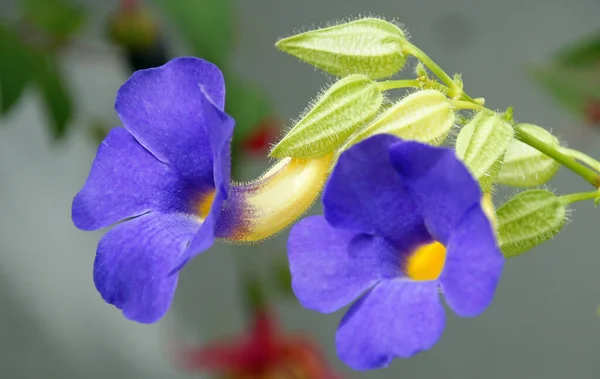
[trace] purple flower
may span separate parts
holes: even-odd
[[[434,147],[415,142],[401,140],[389,135],[378,135],[361,142],[342,154],[327,184],[323,198],[324,216],[315,216],[304,219],[293,228],[288,244],[293,290],[304,307],[324,313],[336,311],[358,298],[342,319],[336,335],[336,345],[340,358],[354,369],[363,370],[385,367],[396,357],[408,357],[432,347],[441,336],[445,325],[445,313],[440,298],[441,291],[450,307],[458,316],[471,317],[481,314],[492,301],[501,273],[504,259],[497,245],[494,231],[481,205],[482,194],[477,183],[451,149]]]
[[[94,282],[104,300],[122,310],[126,318],[151,324],[161,318],[169,308],[177,285],[178,271],[189,259],[210,247],[214,241],[222,205],[228,194],[230,178],[230,144],[235,123],[224,111],[225,88],[222,73],[215,65],[197,58],[178,58],[160,67],[136,72],[118,91],[115,107],[125,128],[113,128],[99,148],[88,178],[72,204],[72,218],[75,225],[82,230],[96,230],[122,221],[105,234],[98,245],[94,268]]]

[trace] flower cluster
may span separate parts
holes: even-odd
[[[481,207],[482,194],[477,183],[451,150],[402,140],[388,135],[377,135],[357,144],[341,155],[327,183],[324,195],[325,215],[305,219],[295,226],[289,239],[289,255],[294,291],[304,306],[323,312],[335,311],[368,291],[349,311],[338,330],[337,343],[341,358],[354,368],[382,367],[394,356],[406,357],[432,346],[441,334],[445,316],[437,293],[442,290],[456,314],[467,316],[479,314],[490,304],[503,262],[490,222]],[[122,310],[126,317],[141,322],[153,322],[161,318],[169,308],[177,283],[178,271],[195,255],[209,248],[217,237],[225,237],[243,223],[234,208],[244,202],[230,195],[229,147],[234,121],[223,112],[224,96],[223,77],[214,65],[196,58],[180,58],[158,68],[137,72],[119,91],[115,107],[125,127],[113,129],[100,146],[88,179],[73,201],[73,222],[83,230],[95,230],[119,222],[99,241],[94,270],[94,281],[104,300]]]
[[[279,161],[255,182],[231,183],[230,147],[235,121],[224,112],[225,88],[223,75],[215,65],[198,58],[177,58],[160,67],[136,72],[119,90],[115,106],[124,127],[113,129],[101,144],[85,184],[72,203],[72,219],[78,228],[90,231],[114,225],[99,242],[94,267],[94,282],[103,299],[121,310],[127,318],[144,323],[157,322],[167,311],[173,298],[179,270],[196,255],[208,249],[216,239],[258,241],[279,232],[297,220],[322,193],[324,215],[305,218],[292,227],[287,247],[293,292],[304,307],[326,314],[350,305],[337,330],[336,345],[340,359],[358,371],[385,367],[395,358],[405,358],[431,348],[441,337],[446,323],[440,294],[456,315],[469,318],[483,313],[492,302],[506,257],[520,254],[558,234],[564,223],[568,203],[598,198],[598,191],[558,196],[544,189],[532,189],[516,195],[496,211],[491,200],[492,188],[499,184],[527,188],[546,184],[563,164],[597,187],[600,182],[600,163],[585,154],[560,146],[558,139],[539,126],[515,123],[511,108],[502,114],[484,108],[484,100],[465,94],[460,74],[450,77],[418,48],[407,41],[401,28],[380,19],[368,18],[293,36],[278,42],[277,47],[342,79],[326,90],[270,152]],[[237,348],[220,346],[199,352],[194,362],[232,377],[267,377],[295,367],[301,350],[274,337],[267,317],[259,314],[254,335]],[[407,54],[420,60],[415,80],[375,81],[395,74],[405,66]],[[440,147],[460,119],[459,110],[476,110],[461,126],[453,147]],[[409,87],[420,88],[386,107],[386,90]],[[302,378],[331,378],[321,371],[298,374]],[[430,77],[424,65],[441,80]]]

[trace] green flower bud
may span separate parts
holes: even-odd
[[[374,79],[386,78],[394,75],[403,68],[407,58],[401,53],[401,49],[406,40],[404,34],[399,27],[383,20],[375,18],[365,18],[354,21],[330,27],[315,30],[299,34],[279,40],[276,44],[277,48],[303,61],[321,69],[333,75],[341,77],[352,74],[362,74]]]
[[[371,124],[352,139],[352,144],[376,134],[391,134],[407,140],[414,140],[435,145],[441,144],[446,138],[454,123],[455,115],[451,101],[441,92],[434,90],[422,90],[409,95],[387,109]]]
[[[520,193],[508,201],[497,210],[498,234],[499,246],[506,257],[517,256],[554,237],[562,228],[566,220],[566,207],[563,201],[552,193],[546,190],[536,189]]]
[[[273,149],[270,154],[271,157],[280,158],[286,157],[301,158],[315,158],[323,156],[336,150],[357,130],[362,127],[378,113],[383,101],[383,95],[376,82],[363,75],[351,75],[340,80],[323,93],[319,100],[313,105],[301,119]]]
[[[502,119],[497,113],[485,110],[480,112],[466,125],[462,129],[457,138],[456,145],[456,152],[458,157],[463,160],[474,176],[479,181],[483,191],[489,191],[501,167],[502,158],[513,139],[514,133],[512,126]]]
[[[560,167],[560,164],[550,157],[542,153],[536,149],[516,139],[511,142],[506,152],[501,169],[497,176],[496,181],[501,184],[518,187],[533,187],[541,185],[547,182],[556,174]],[[518,127],[525,130],[543,142],[558,147],[560,141],[548,131],[538,126],[530,124],[519,124]]]

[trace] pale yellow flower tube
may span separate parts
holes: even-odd
[[[247,183],[232,184],[217,225],[217,236],[228,241],[239,242],[255,242],[269,237],[283,230],[305,213],[318,197],[330,172],[333,161],[333,153],[316,159],[283,158],[257,180]]]

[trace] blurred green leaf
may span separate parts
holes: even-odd
[[[18,100],[30,79],[29,60],[29,56],[26,48],[15,33],[4,26],[0,24],[0,114],[4,116]]]
[[[72,99],[56,61],[54,56],[45,54],[38,52],[34,52],[34,79],[41,93],[48,116],[51,118],[51,132],[54,138],[58,140],[66,134],[68,125],[73,113],[73,108]]]
[[[260,280],[257,276],[246,273],[241,279],[242,285],[242,293],[244,297],[243,299],[246,307],[250,314],[254,313],[254,311],[263,307],[267,302],[266,294]]]
[[[88,132],[91,139],[97,144],[101,144],[111,130],[111,126],[104,121],[99,119],[93,119],[89,127]]]
[[[224,70],[231,50],[232,41],[233,9],[231,0],[153,0],[163,10],[179,30],[189,46],[193,55],[207,60],[215,64]]]
[[[259,124],[263,120],[272,114],[272,107],[269,98],[262,88],[242,80],[230,74],[226,79],[226,112],[236,120],[236,126],[234,130],[234,144],[238,145],[246,139]]]
[[[559,65],[552,65],[545,67],[539,67],[533,68],[530,72],[534,80],[543,88],[560,104],[567,109],[578,114],[583,114],[590,101],[596,100],[600,100],[600,73],[597,69],[579,70]]]
[[[83,9],[79,6],[73,4],[68,0],[22,0],[23,13],[34,25],[53,36],[58,37],[67,37],[80,30],[85,21],[85,15]]]
[[[279,261],[275,263],[272,269],[274,282],[279,293],[284,296],[290,298],[294,298],[291,284],[292,280],[291,274],[287,260],[285,261]]]
[[[558,53],[555,61],[560,64],[571,67],[583,67],[591,65],[600,66],[600,29],[594,33],[577,42],[570,45]]]

